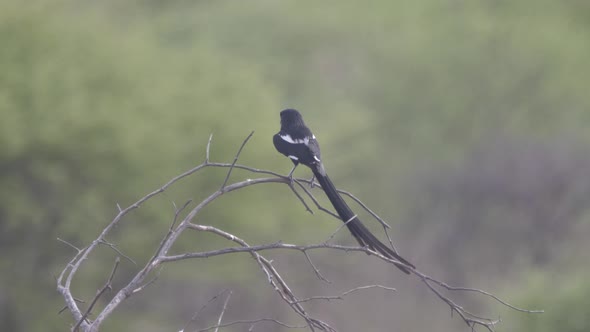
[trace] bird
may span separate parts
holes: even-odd
[[[388,258],[396,261],[395,266],[405,273],[410,274],[410,268],[415,270],[415,266],[402,257],[395,251],[383,243],[375,236],[369,230],[353,212],[338,192],[335,186],[328,176],[322,159],[319,144],[314,134],[304,123],[302,115],[296,109],[285,109],[280,112],[280,131],[273,136],[273,143],[277,151],[290,159],[294,165],[287,177],[293,181],[292,176],[299,163],[309,167],[342,221],[346,223],[347,228],[359,244],[379,253]]]

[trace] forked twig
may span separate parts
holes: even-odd
[[[223,294],[227,292],[228,290],[229,289],[224,289],[218,293],[211,298],[203,305],[199,308],[191,318],[179,332],[183,332],[189,327],[191,323],[195,321],[200,314],[208,305],[216,300]]]
[[[242,150],[246,144],[253,135],[255,131],[252,131],[246,138],[242,143],[238,151],[235,156],[231,166],[228,171],[225,179],[221,187],[221,191],[225,188],[228,181],[236,163],[242,151]]]
[[[279,249],[300,251],[312,268],[318,279],[329,283],[312,261],[308,251],[313,250],[339,250],[347,252],[363,252],[373,256],[388,264],[403,264],[364,247],[356,246],[352,247],[336,245],[327,243],[351,220],[343,222],[323,243],[312,245],[300,245],[286,244],[281,242],[252,246],[235,235],[212,226],[193,224],[196,216],[203,208],[226,193],[254,185],[270,183],[285,183],[308,211],[313,212],[304,199],[305,195],[322,211],[338,219],[337,215],[322,206],[313,194],[303,183],[314,183],[305,179],[294,179],[295,183],[306,195],[300,194],[290,180],[278,173],[237,164],[242,151],[254,132],[252,132],[244,139],[231,163],[210,162],[211,134],[207,143],[205,162],[171,179],[161,187],[124,209],[117,204],[118,212],[114,218],[88,246],[81,249],[68,242],[58,238],[58,240],[76,250],[75,255],[70,260],[56,279],[58,291],[63,297],[67,308],[72,314],[76,323],[72,330],[76,331],[81,329],[87,332],[97,332],[103,321],[127,298],[141,291],[156,280],[164,264],[181,260],[204,258],[235,253],[247,253],[252,257],[269,284],[286,304],[305,322],[304,326],[290,325],[271,318],[265,318],[254,320],[240,320],[221,324],[232,292],[226,297],[223,308],[218,317],[216,325],[200,331],[216,330],[220,328],[240,324],[251,324],[251,329],[257,324],[265,322],[273,323],[286,328],[304,328],[314,331],[336,331],[330,325],[314,317],[306,311],[304,304],[316,300],[329,300],[341,299],[353,292],[374,288],[395,292],[395,288],[379,285],[359,286],[336,296],[316,296],[300,299],[274,266],[270,260],[260,254],[261,251]],[[107,236],[122,220],[131,211],[138,208],[152,198],[164,192],[176,182],[207,167],[228,168],[222,186],[189,211],[181,220],[180,215],[190,204],[190,200],[178,209],[174,203],[174,218],[151,258],[147,262],[125,286],[119,290],[93,321],[87,319],[103,294],[112,288],[112,281],[120,261],[119,255],[132,261],[106,240]],[[118,255],[111,273],[104,286],[98,290],[86,311],[82,312],[71,290],[72,280],[92,252],[101,244],[110,246]],[[454,292],[471,292],[488,297],[507,307],[517,311],[529,313],[539,313],[543,310],[528,310],[516,307],[488,292],[474,288],[452,287],[417,270],[408,267],[412,274],[416,275],[437,297],[443,301],[473,329],[477,326],[482,326],[491,331],[498,321],[473,314],[443,294],[443,290]],[[209,233],[235,243],[237,246],[208,251],[192,252],[170,255],[168,253],[181,234],[187,229]],[[389,225],[362,202],[348,192],[338,191],[354,200],[383,226],[391,246],[395,249],[387,231]],[[232,171],[237,168],[256,174],[263,174],[268,176],[229,183]],[[182,330],[187,329],[191,322],[195,321],[205,307],[224,293],[221,292],[200,308]],[[155,275],[151,280],[147,277]]]
[[[105,284],[102,288],[98,290],[95,296],[91,302],[85,313],[83,314],[81,318],[73,328],[72,331],[77,332],[79,328],[83,321],[85,321],[88,316],[91,312],[100,297],[108,290],[112,290],[112,281],[120,262],[120,258],[117,257],[110,275]]]

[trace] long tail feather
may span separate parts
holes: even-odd
[[[406,265],[398,264],[394,265],[407,274],[411,274],[406,266],[414,267],[415,266],[403,258],[392,249],[383,243],[370,232],[353,212],[337,191],[334,185],[323,169],[312,167],[312,171],[343,222],[346,222],[346,226],[361,246],[366,246],[375,251],[379,252],[384,256],[398,261]]]

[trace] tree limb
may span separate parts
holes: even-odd
[[[259,252],[270,250],[293,250],[301,252],[312,268],[317,278],[325,282],[329,282],[312,262],[308,252],[314,250],[336,250],[348,252],[362,252],[373,256],[389,264],[405,264],[386,257],[365,247],[351,246],[343,246],[329,243],[335,235],[346,223],[340,225],[323,243],[308,245],[287,244],[279,242],[254,246],[250,246],[246,241],[233,234],[209,225],[196,224],[193,221],[200,211],[210,203],[227,193],[250,186],[272,183],[282,183],[288,186],[307,211],[314,213],[303,197],[309,198],[319,210],[339,219],[337,215],[322,206],[312,193],[303,183],[313,184],[312,180],[298,179],[293,180],[305,195],[300,194],[289,178],[271,171],[258,169],[238,164],[241,152],[253,134],[253,131],[243,141],[235,155],[232,163],[210,162],[211,135],[207,143],[205,162],[173,178],[163,185],[124,209],[117,204],[117,214],[95,239],[87,247],[80,249],[70,243],[58,238],[59,241],[75,249],[76,253],[56,279],[58,292],[63,296],[67,309],[72,315],[76,323],[72,331],[97,332],[101,325],[118,307],[125,299],[141,291],[156,280],[159,272],[165,264],[187,259],[196,259],[236,253],[247,253],[252,257],[270,285],[284,302],[305,322],[304,326],[290,325],[271,318],[236,321],[222,324],[221,321],[226,310],[231,293],[227,296],[216,325],[203,330],[205,331],[238,324],[250,324],[255,325],[262,322],[270,322],[288,328],[306,328],[312,331],[336,331],[333,327],[309,314],[302,305],[312,301],[341,299],[353,292],[374,288],[395,291],[394,288],[381,285],[360,286],[344,292],[338,296],[316,296],[300,299],[269,260]],[[174,216],[173,221],[149,260],[113,297],[98,314],[92,322],[88,318],[101,296],[112,287],[112,281],[120,261],[118,257],[106,283],[97,293],[86,311],[82,312],[70,289],[72,281],[81,267],[98,245],[107,245],[129,261],[134,261],[120,252],[115,245],[105,239],[130,211],[138,208],[154,197],[164,192],[175,183],[207,167],[220,168],[229,168],[220,188],[212,193],[193,208],[179,221],[179,216],[189,206],[190,200],[178,209],[174,203]],[[491,331],[498,321],[473,314],[446,296],[440,289],[451,292],[469,292],[485,296],[511,309],[528,313],[538,313],[542,310],[528,310],[516,307],[488,292],[474,288],[452,287],[408,266],[408,270],[422,281],[425,286],[462,318],[465,323],[473,329],[477,326],[481,326]],[[206,232],[235,243],[237,246],[199,252],[189,252],[173,255],[167,255],[179,237],[186,230]],[[242,169],[254,174],[262,174],[267,176],[230,183],[229,179],[233,169]],[[388,224],[362,202],[348,192],[340,191],[354,200],[383,226],[392,247],[391,239],[387,233]],[[220,293],[195,313],[184,329],[195,320],[205,306],[216,298]],[[145,280],[152,274],[157,274],[149,282]]]

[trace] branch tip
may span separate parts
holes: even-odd
[[[209,164],[210,158],[210,147],[212,140],[212,138],[213,134],[211,133],[209,137],[208,142],[206,148],[206,154],[205,165]]]

